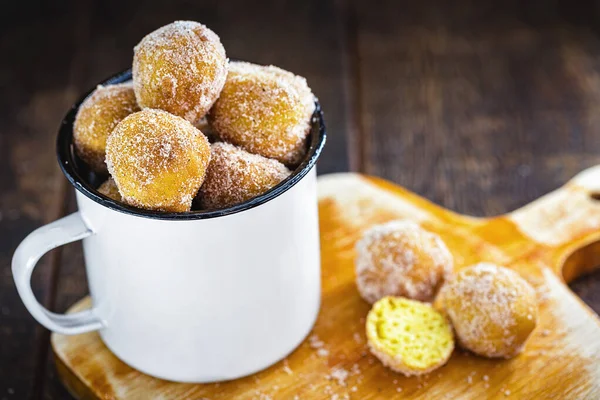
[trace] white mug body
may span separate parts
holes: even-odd
[[[277,197],[259,206],[237,213],[214,218],[178,221],[145,218],[116,211],[99,204],[78,192],[77,199],[82,218],[94,234],[82,240],[90,290],[96,313],[105,324],[99,335],[115,355],[128,364],[147,374],[165,379],[183,382],[213,382],[241,377],[266,368],[289,354],[309,333],[317,317],[320,301],[320,263],[316,174],[314,166],[296,185]]]

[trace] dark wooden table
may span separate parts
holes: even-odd
[[[56,165],[54,143],[58,123],[71,104],[85,91],[109,75],[130,66],[133,46],[147,33],[178,18],[204,22],[219,34],[230,56],[267,64],[272,63],[305,76],[324,106],[330,139],[318,169],[323,173],[351,170],[380,176],[399,183],[451,209],[476,215],[492,215],[515,209],[557,187],[580,170],[600,162],[600,9],[592,1],[471,1],[365,2],[305,0],[282,2],[203,1],[147,2],[65,0],[53,2],[17,1],[1,5],[0,22],[0,399],[70,398],[57,379],[49,347],[49,333],[37,325],[16,296],[9,263],[16,245],[34,228],[74,211],[73,193]],[[73,244],[46,255],[33,277],[34,290],[44,306],[61,312],[87,292],[80,244]],[[600,309],[600,273],[579,279],[571,286],[597,313]]]

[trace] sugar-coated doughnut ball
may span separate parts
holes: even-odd
[[[77,154],[94,172],[106,173],[107,169],[105,162],[106,140],[118,123],[128,115],[139,110],[131,82],[122,84],[103,86],[98,86],[96,90],[84,100],[77,113],[73,128],[73,140]]]
[[[127,117],[119,123],[107,141],[107,154],[106,159],[109,172],[115,181],[125,202],[131,205],[144,209],[176,212],[189,211],[193,199],[203,182],[210,159],[210,146],[206,137],[188,121],[161,110],[145,109]]]
[[[278,184],[290,175],[290,171],[280,162],[247,152],[239,147],[223,142],[217,142],[212,145],[212,156],[205,181],[199,193],[200,205],[205,209],[216,209],[231,206],[245,201],[262,194]]]
[[[226,82],[219,98],[209,113],[208,118],[214,130],[223,140],[239,146],[252,153],[275,159],[287,165],[297,164],[306,153],[306,139],[311,127],[311,119],[315,108],[314,97],[304,78],[295,75],[289,72],[273,66],[262,66],[244,62],[231,62]]]
[[[104,182],[98,187],[97,191],[102,194],[111,199],[122,203],[122,198],[118,188],[113,178],[111,177]]]
[[[385,365],[395,371],[408,376],[420,375],[431,372],[445,364],[450,357],[454,348],[454,340],[451,326],[445,317],[428,304],[400,297],[384,297],[376,302],[367,316],[366,325],[366,334],[370,351]]]
[[[440,302],[454,327],[459,344],[477,354],[488,357],[498,357],[509,358],[518,354],[522,349],[527,339],[537,325],[538,311],[535,290],[513,270],[487,263],[481,263],[463,269],[452,279],[446,283],[440,292]]]
[[[439,288],[453,268],[453,258],[445,244],[438,235],[427,231],[413,222],[402,220],[398,220],[375,226],[365,232],[356,245],[356,258],[355,262],[357,286],[360,294],[366,301],[373,303],[385,296],[389,295],[406,297],[412,299],[424,301],[431,301]]]
[[[139,105],[143,108],[158,108],[182,117],[195,124],[206,114],[221,92],[227,75],[227,60],[224,48],[218,36],[204,25],[191,21],[177,21],[160,28],[144,37],[134,49],[133,67],[132,69],[135,93]]]

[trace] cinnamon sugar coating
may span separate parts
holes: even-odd
[[[76,116],[73,128],[73,140],[77,155],[94,171],[100,173],[106,173],[107,169],[105,162],[106,140],[118,123],[128,115],[139,110],[131,82],[122,84],[103,86],[99,86],[80,106]]]
[[[200,206],[205,209],[217,209],[235,205],[260,195],[264,193],[278,184],[290,175],[290,171],[280,162],[247,152],[233,145],[219,141],[211,146],[211,160],[205,181],[199,192]]]
[[[298,76],[274,66],[264,66],[243,62],[231,62],[226,82],[220,96],[208,115],[209,122],[221,139],[241,147],[252,153],[275,159],[287,165],[296,165],[305,154],[307,136],[310,130],[311,119],[315,108],[314,97],[304,78]]]
[[[206,137],[188,121],[161,110],[145,109],[127,117],[119,123],[107,141],[107,151],[106,160],[109,171],[116,183],[125,202],[136,207],[153,210],[176,212],[189,211],[193,199],[203,182],[210,159],[210,146]]]
[[[518,354],[523,348],[527,339],[536,326],[538,315],[538,308],[534,289],[513,270],[487,263],[482,263],[463,269],[440,290],[440,303],[454,327],[459,343],[465,348],[483,356],[509,358]]]
[[[446,278],[452,272],[453,264],[453,257],[439,236],[423,229],[414,222],[399,220],[375,226],[365,232],[356,245],[356,258],[355,262],[357,287],[361,295],[366,301],[373,303],[386,296],[399,296],[422,301],[431,301]]]
[[[227,75],[227,60],[224,48],[218,36],[204,25],[191,21],[177,21],[160,28],[144,37],[134,49],[133,67],[132,69],[135,93],[139,105],[143,108],[158,108],[182,117],[193,123],[197,123],[206,114],[221,92]]]

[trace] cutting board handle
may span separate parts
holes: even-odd
[[[591,235],[596,236],[600,231],[600,165],[585,170],[577,175],[564,186],[509,214],[510,218],[524,234],[534,241],[544,245],[558,248],[574,242],[578,242]]]
[[[594,199],[598,201],[600,200],[600,165],[595,166],[585,170],[576,175],[569,183],[569,184],[577,186],[584,190]]]
[[[519,230],[528,238],[546,248],[550,248],[557,273],[562,276],[567,282],[584,273],[590,271],[600,265],[600,165],[585,170],[577,175],[563,186],[520,209],[510,213],[508,217],[514,222]]]

